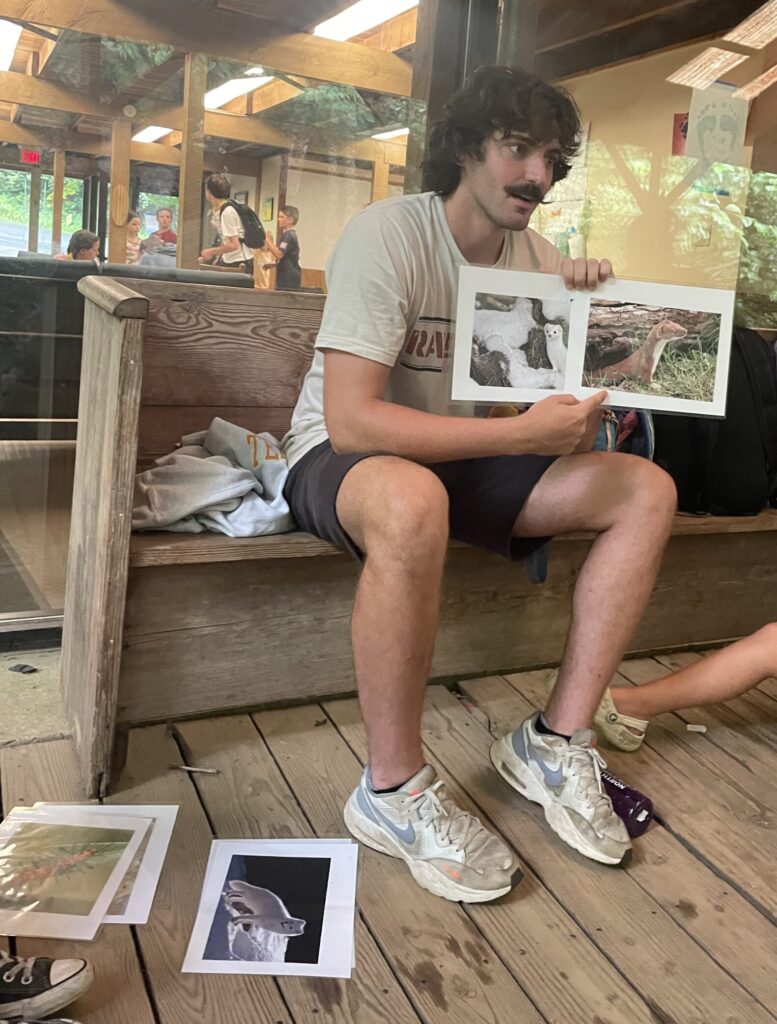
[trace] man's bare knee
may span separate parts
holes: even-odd
[[[630,505],[638,507],[643,514],[649,514],[671,520],[677,509],[677,494],[674,482],[668,473],[653,463],[643,458],[632,457],[630,461],[631,490]]]
[[[392,560],[421,562],[440,559],[446,550],[448,535],[448,495],[439,479],[430,470],[410,461],[392,457],[376,457],[357,464],[347,475],[338,494],[337,513],[344,528],[369,557],[387,557]]]

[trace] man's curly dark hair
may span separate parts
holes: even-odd
[[[482,160],[486,141],[494,135],[503,136],[513,133],[523,133],[540,145],[557,139],[561,152],[553,171],[553,183],[563,179],[570,171],[570,160],[578,150],[580,139],[580,120],[578,108],[570,95],[563,89],[552,85],[535,75],[520,69],[503,66],[491,66],[478,69],[463,88],[451,98],[430,134],[428,156],[424,163],[424,188],[446,197],[456,190],[461,178],[461,162],[467,156]]]

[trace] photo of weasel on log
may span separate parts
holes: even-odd
[[[714,393],[720,331],[720,313],[645,305],[632,302],[592,299],[588,323],[583,382],[586,386],[697,401],[711,401]]]

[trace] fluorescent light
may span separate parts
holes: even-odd
[[[262,68],[254,68],[245,74],[250,77],[237,78],[228,81],[205,94],[204,103],[205,109],[216,110],[237,97],[248,94],[263,85],[272,81],[272,76],[265,76]]]
[[[694,88],[705,89],[721,76],[744,61],[748,59],[747,55],[735,53],[716,47],[709,47],[695,58],[684,65],[667,78],[669,82]]]
[[[752,100],[774,83],[777,79],[777,64],[758,77],[736,90],[733,94],[733,98],[748,101]]]
[[[762,49],[777,37],[777,0],[770,0],[727,34],[723,37],[727,41],[737,43],[755,49]]]
[[[156,141],[165,135],[170,133],[172,130],[165,127],[157,126],[149,126],[142,130],[132,137],[132,141],[144,143],[151,143]]]
[[[388,140],[400,137],[401,136],[407,136],[409,133],[409,128],[403,128],[399,129],[375,134],[371,138],[378,140]]]
[[[17,44],[21,35],[22,27],[7,21],[0,19],[0,71],[8,71],[13,61]]]
[[[418,6],[419,0],[361,0],[340,13],[315,27],[314,35],[330,39],[343,41],[363,33],[405,12]]]

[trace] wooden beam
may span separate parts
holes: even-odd
[[[41,189],[41,171],[39,167],[32,167],[30,178],[30,199],[28,233],[28,243],[27,247],[29,252],[37,252],[39,240],[39,224]]]
[[[415,120],[419,123],[412,123],[408,142],[405,192],[419,192],[422,184],[422,164],[426,148],[426,139],[430,126],[439,116],[450,95],[460,86],[462,55],[465,26],[461,5],[448,3],[443,0],[419,0],[417,37],[413,62],[412,97],[422,103],[426,113],[425,132],[420,113]]]
[[[65,172],[66,155],[64,150],[56,150],[53,159],[53,206],[51,254],[56,254],[61,251]]]
[[[108,261],[114,263],[126,263],[127,216],[129,209],[130,155],[132,126],[130,120],[118,119],[113,121],[111,141],[111,179],[110,202],[110,223]]]
[[[638,25],[632,21],[594,35],[545,45],[537,51],[535,69],[541,76],[554,80],[629,61],[646,54],[693,42],[698,39],[720,36],[761,6],[761,0],[738,0],[735,10],[729,0],[683,0],[678,4],[666,6],[639,20]]]
[[[261,145],[274,146],[281,148],[288,148],[290,143],[289,137],[281,130],[260,120],[250,118],[243,116],[215,111],[206,111],[204,117],[204,131],[206,135],[215,137]]]
[[[375,28],[356,37],[352,41],[357,42],[383,50],[393,52],[400,50],[415,43],[417,34],[418,8],[413,8],[384,22]]]
[[[16,72],[4,71],[0,73],[0,100],[17,104],[96,117],[105,117],[105,111],[87,97],[55,83]]]
[[[373,165],[371,184],[371,191],[370,202],[372,203],[388,197],[389,173],[390,164],[383,159],[377,159]]]
[[[154,163],[172,166],[181,166],[182,160],[182,155],[181,151],[173,147],[156,143],[147,143],[131,142],[130,152],[132,161]]]
[[[498,19],[497,51],[496,64],[523,68],[528,71],[533,71],[535,63],[535,54],[537,47],[537,35],[540,4],[540,0],[501,0]]]
[[[171,46],[180,52],[204,52],[214,57],[227,58],[253,65],[263,65],[290,74],[303,73],[310,77],[398,95],[409,95],[412,75],[410,66],[396,55],[357,43],[328,40],[306,33],[295,33],[268,40],[267,26],[260,19],[222,12],[192,11],[190,0],[134,0],[131,6],[120,0],[11,0],[3,0],[1,16],[101,36],[109,29],[112,37]]]
[[[204,53],[187,53],[184,70],[183,143],[179,192],[177,267],[196,268],[199,254],[202,225],[202,190],[203,184],[205,123],[204,98],[207,86],[208,58]]]

